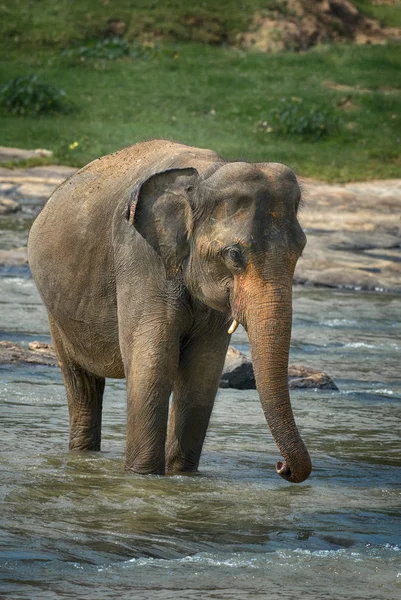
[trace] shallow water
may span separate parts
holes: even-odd
[[[279,455],[266,426],[256,391],[219,390],[198,476],[144,477],[123,474],[125,435],[125,382],[109,380],[105,400],[102,453],[68,454],[68,419],[61,377],[57,369],[37,366],[0,367],[1,434],[1,594],[7,598],[37,598],[234,599],[397,599],[401,597],[401,379],[399,374],[401,339],[401,298],[397,296],[296,288],[291,362],[323,369],[334,377],[341,391],[293,391],[292,401],[296,418],[314,461],[313,476],[301,485],[290,485],[275,474],[274,465]],[[0,337],[26,343],[34,339],[49,340],[46,316],[31,280],[25,276],[0,278]],[[239,330],[234,340],[244,351],[249,351],[245,334]]]

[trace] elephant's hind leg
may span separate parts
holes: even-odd
[[[103,395],[105,384],[105,379],[88,372],[74,361],[66,350],[62,338],[54,321],[49,317],[50,327],[54,344],[58,358],[65,385],[69,411],[70,429],[70,437],[69,446],[70,450],[83,450],[96,451],[100,450],[101,440],[101,424]]]

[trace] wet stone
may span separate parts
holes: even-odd
[[[11,214],[17,212],[22,209],[20,203],[12,199],[5,196],[0,196],[0,215],[6,215]]]
[[[50,165],[44,166],[33,167],[26,170],[26,174],[29,176],[38,178],[47,182],[48,183],[54,183],[55,185],[59,185],[69,177],[74,174],[77,170],[76,168],[67,166],[59,165]]]
[[[15,192],[15,197],[20,199],[24,204],[29,204],[31,203],[36,204],[39,202],[44,204],[56,188],[58,184],[52,184],[44,183],[39,181],[37,182],[30,182],[24,183],[18,186]]]
[[[347,233],[333,234],[328,237],[328,248],[335,250],[355,251],[382,248],[396,248],[401,246],[401,238],[397,235],[393,235],[386,233],[375,232],[367,233],[355,233]]]
[[[398,220],[395,216],[401,213],[401,180],[390,180],[331,185],[316,181],[304,180],[302,185],[305,205],[299,216],[299,220],[307,235],[307,244],[296,268],[294,280],[298,284],[339,288],[401,292],[401,231]]]
[[[325,389],[338,390],[337,386],[331,377],[325,373],[302,365],[290,365],[288,372],[290,389]]]
[[[256,389],[255,379],[253,369],[252,362],[248,357],[232,345],[228,349],[223,370],[222,377],[220,383],[220,387],[224,388],[247,389]]]
[[[15,184],[5,182],[7,183],[0,183],[0,193],[11,193],[14,188],[16,187]]]
[[[13,364],[20,363],[27,363],[40,365],[55,366],[58,364],[57,359],[52,346],[39,342],[34,342],[30,343],[28,349],[8,341],[0,341],[0,364],[9,363]]]

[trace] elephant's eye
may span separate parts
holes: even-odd
[[[223,254],[226,262],[228,266],[237,270],[244,266],[245,259],[241,250],[238,246],[232,246],[224,249]]]
[[[238,248],[230,248],[228,251],[228,255],[232,261],[233,260],[235,262],[240,262],[242,258],[242,254]]]

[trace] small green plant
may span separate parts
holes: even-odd
[[[12,79],[1,88],[0,93],[0,108],[10,113],[23,116],[69,112],[72,110],[72,104],[67,101],[65,91],[49,84],[44,83],[38,80],[36,74],[18,77]]]
[[[154,49],[153,45],[140,44],[136,41],[130,44],[125,39],[115,36],[116,37],[107,38],[75,47],[70,48],[64,51],[64,55],[75,62],[82,63],[88,61],[100,60],[109,61],[117,60],[125,57],[136,58],[148,58]]]
[[[289,98],[283,97],[278,103],[269,113],[269,117],[266,121],[261,121],[257,124],[257,128],[268,133],[272,132],[287,136],[296,136],[309,139],[319,139],[335,132],[339,126],[339,118],[332,108],[306,104],[301,98],[293,97]]]

